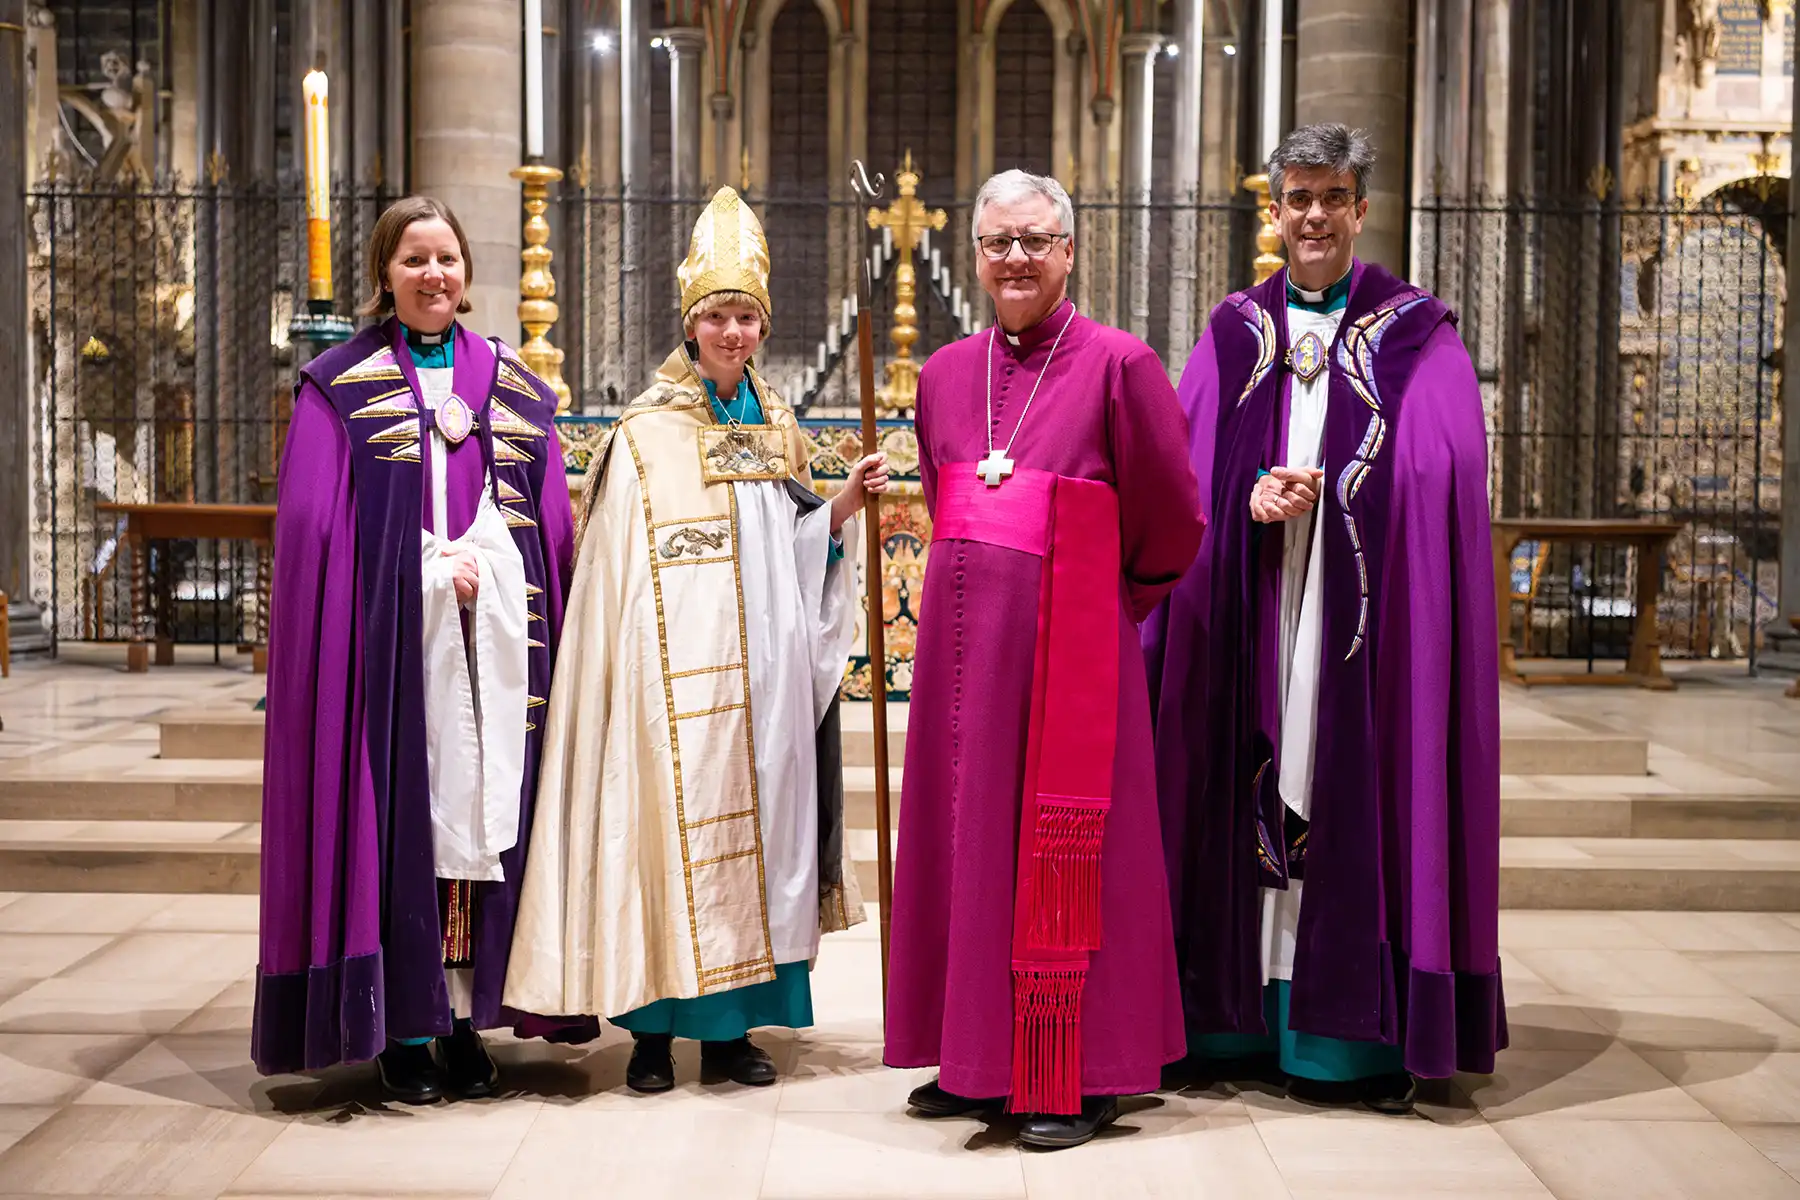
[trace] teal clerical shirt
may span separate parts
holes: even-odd
[[[719,399],[716,387],[711,379],[702,379],[711,404],[715,421],[722,424],[734,422],[747,425],[763,424],[763,412],[759,401],[746,375],[739,383],[735,394],[728,403]]]
[[[1316,313],[1328,313],[1341,311],[1346,308],[1353,271],[1347,271],[1342,277],[1321,292],[1310,292],[1296,286],[1289,277],[1286,287],[1288,306]]]
[[[411,353],[415,367],[421,369],[454,368],[455,323],[451,325],[443,335],[422,335],[401,323],[401,329]],[[429,343],[423,339],[428,336],[433,338]]]

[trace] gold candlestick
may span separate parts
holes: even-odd
[[[920,365],[911,357],[911,346],[917,341],[916,274],[911,260],[925,229],[944,230],[948,218],[943,209],[927,210],[915,195],[919,179],[909,148],[896,179],[900,194],[886,210],[869,208],[866,219],[869,229],[890,228],[899,261],[896,268],[896,301],[891,339],[896,347],[895,355],[886,366],[887,381],[878,394],[883,408],[899,413],[914,406]]]
[[[568,412],[572,395],[560,372],[565,353],[551,344],[545,336],[558,318],[559,310],[554,300],[555,284],[550,265],[554,253],[546,246],[551,230],[545,216],[548,186],[564,178],[561,170],[538,163],[527,163],[509,173],[522,184],[524,208],[528,215],[523,232],[525,245],[520,253],[523,265],[518,316],[528,336],[519,353],[528,366],[550,386],[558,398],[558,414]]]
[[[1244,179],[1243,186],[1257,196],[1261,224],[1256,237],[1256,245],[1260,252],[1254,261],[1256,283],[1263,283],[1286,265],[1279,252],[1283,244],[1270,214],[1271,200],[1270,179],[1267,174],[1256,174]]]

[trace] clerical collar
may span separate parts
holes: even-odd
[[[1016,334],[1007,331],[1002,327],[1000,331],[1002,338],[1009,346],[1026,350],[1035,349],[1051,340],[1063,329],[1069,318],[1067,314],[1073,302],[1066,297],[1037,323]]]
[[[1340,311],[1346,307],[1353,273],[1353,267],[1335,282],[1322,291],[1311,291],[1298,287],[1289,276],[1286,285],[1288,305],[1307,311],[1321,313]]]
[[[452,342],[456,329],[455,321],[438,333],[428,333],[412,329],[402,322],[401,326],[408,344],[416,349],[425,349],[447,345]]]

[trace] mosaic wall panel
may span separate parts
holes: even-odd
[[[888,455],[896,490],[883,501],[881,528],[883,555],[881,590],[885,630],[886,680],[890,698],[908,700],[931,528],[919,483],[917,442],[910,420],[879,422],[880,445]],[[860,425],[851,421],[804,419],[800,428],[811,449],[810,460],[816,489],[824,496],[836,492],[861,450]],[[588,465],[612,418],[565,416],[557,421],[572,489],[578,493]],[[864,618],[859,618],[855,651],[841,692],[846,699],[867,699],[871,692],[871,668],[866,652]],[[855,557],[861,575],[864,559],[860,547]]]

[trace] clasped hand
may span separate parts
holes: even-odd
[[[1256,481],[1250,499],[1250,509],[1253,520],[1260,523],[1274,523],[1300,516],[1312,510],[1317,503],[1324,471],[1316,469],[1298,469],[1276,466]]]
[[[466,605],[474,599],[479,589],[480,573],[478,561],[473,551],[463,548],[446,548],[441,552],[443,557],[450,560],[451,576],[459,605]]]

